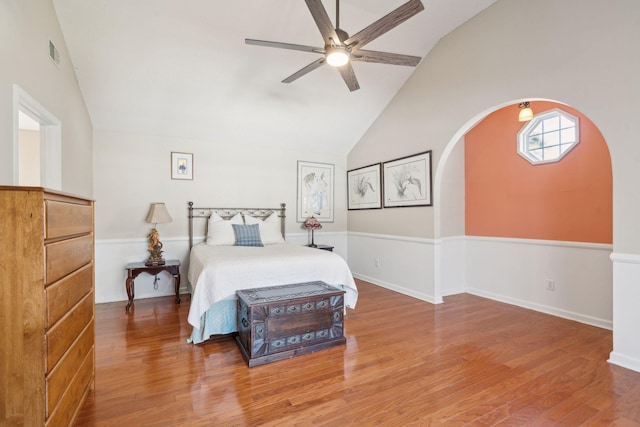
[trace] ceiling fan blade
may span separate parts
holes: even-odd
[[[254,45],[268,47],[287,49],[293,50],[310,52],[324,54],[325,50],[323,48],[319,48],[311,46],[302,45],[287,43],[269,41],[261,40],[249,39],[245,39],[245,43],[249,45]]]
[[[321,66],[326,62],[324,57],[319,59],[306,66],[300,70],[283,80],[282,83],[290,83],[294,81]]]
[[[409,66],[417,66],[422,58],[417,56],[399,54],[365,50],[358,50],[351,55],[350,60],[355,61],[362,61],[367,62],[387,64]]]
[[[353,68],[350,63],[344,65],[337,68],[339,72],[346,84],[350,91],[352,92],[359,89],[360,87],[355,74]]]
[[[321,0],[305,0],[308,7],[325,42],[325,45],[329,45],[333,44],[337,46],[342,44],[328,15],[325,8],[322,4]]]
[[[354,50],[360,49],[378,37],[399,25],[423,10],[424,6],[420,0],[411,0],[349,38],[343,43],[349,46]]]

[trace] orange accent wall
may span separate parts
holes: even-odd
[[[517,121],[519,108],[515,105],[494,111],[465,135],[465,235],[602,243],[612,244],[612,175],[610,155],[604,139],[595,125],[577,110],[551,102],[532,102],[531,106],[535,114],[559,107],[579,118],[580,143],[576,146],[557,163],[533,165],[517,153],[517,134],[525,124]]]

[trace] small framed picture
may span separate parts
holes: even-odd
[[[384,207],[432,206],[431,158],[431,150],[421,153],[397,159],[383,163],[384,199]]]
[[[193,180],[193,153],[171,152],[171,178],[178,180]]]
[[[348,210],[369,209],[380,209],[382,205],[381,165],[381,163],[372,165],[352,170],[347,172],[348,198]]]

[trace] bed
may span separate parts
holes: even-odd
[[[219,335],[225,335],[237,332],[236,323],[236,290],[314,281],[321,281],[345,290],[345,307],[355,308],[358,292],[350,270],[343,258],[332,252],[286,242],[284,229],[286,205],[282,203],[279,208],[199,208],[188,202],[190,253],[188,275],[192,295],[188,321],[193,328],[189,342],[197,344]],[[194,245],[194,226],[203,222],[205,240]]]

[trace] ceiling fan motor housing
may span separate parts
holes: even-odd
[[[335,31],[338,37],[340,42],[342,43],[349,38],[349,36],[347,32],[339,28],[336,28]]]

